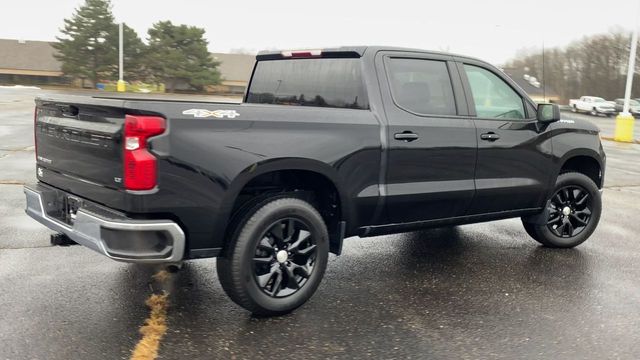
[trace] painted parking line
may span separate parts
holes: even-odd
[[[161,270],[152,276],[153,282],[157,284],[159,289],[163,289],[159,292],[153,291],[145,302],[150,311],[149,316],[139,330],[139,332],[142,336],[132,351],[130,360],[152,360],[157,358],[161,341],[167,330],[167,311],[169,303],[168,297],[169,293],[164,288],[171,277],[171,274],[165,270]]]
[[[603,140],[612,141],[616,141],[614,137],[608,136],[601,136],[599,137]],[[624,142],[627,143],[631,143],[640,144],[640,139],[635,139],[631,142]]]

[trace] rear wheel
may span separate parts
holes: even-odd
[[[576,105],[573,105],[571,109],[571,111],[575,113],[577,112],[577,108]]]
[[[598,113],[596,109],[597,108],[593,108],[590,113],[590,114],[594,116],[598,116]]]
[[[327,265],[329,245],[327,229],[322,217],[312,205],[305,201],[295,198],[277,198],[263,202],[246,212],[242,219],[237,222],[237,229],[224,257],[218,258],[217,263],[218,276],[222,287],[234,302],[257,315],[278,315],[288,313],[305,303],[313,294],[319,285]]]
[[[545,246],[567,248],[574,247],[585,241],[593,232],[597,226],[601,213],[601,195],[595,183],[583,173],[568,172],[560,175],[557,180],[555,190],[548,204],[548,217],[545,224],[538,224],[530,223],[523,219],[523,224],[528,234]]]

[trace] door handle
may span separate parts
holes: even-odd
[[[489,133],[485,133],[481,134],[480,138],[483,140],[491,141],[495,141],[499,139],[500,137],[500,135],[493,132],[487,132]]]
[[[410,131],[406,130],[401,133],[395,133],[394,135],[394,139],[403,141],[408,142],[410,142],[419,139],[419,135]]]

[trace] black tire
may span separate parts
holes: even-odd
[[[593,116],[597,116],[599,115],[596,109],[597,108],[593,108],[591,112],[589,113]]]
[[[286,314],[301,306],[314,294],[322,279],[327,265],[329,248],[329,238],[326,226],[322,217],[312,205],[301,199],[289,197],[276,197],[261,202],[245,212],[237,222],[230,243],[223,256],[217,259],[218,278],[224,290],[234,302],[256,315],[269,316]],[[283,251],[288,252],[284,257],[279,257]]]
[[[572,112],[576,113],[578,112],[577,109],[576,105],[573,105],[571,109]]]
[[[567,172],[558,176],[553,194],[549,203],[549,217],[546,224],[536,224],[528,222],[523,217],[522,222],[527,233],[533,238],[545,246],[557,248],[572,248],[586,241],[596,228],[600,219],[602,208],[601,195],[597,186],[590,178],[583,174],[574,172]],[[562,211],[569,207],[568,215]],[[562,209],[556,204],[564,203]]]

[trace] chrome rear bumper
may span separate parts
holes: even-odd
[[[75,218],[70,224],[50,215],[54,211],[60,211],[60,195],[65,193],[60,190],[41,184],[23,187],[26,197],[26,206],[25,213],[52,230],[63,233],[76,242],[117,261],[143,263],[177,263],[182,261],[185,248],[185,237],[184,233],[178,224],[170,220],[138,220],[129,218],[117,212],[87,201],[83,199],[75,214]]]

